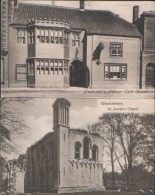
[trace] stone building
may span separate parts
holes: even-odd
[[[84,1],[80,1],[80,8],[71,8],[52,5],[44,5],[21,2],[10,0],[2,0],[8,4],[9,8],[8,16],[9,20],[9,49],[8,62],[3,62],[3,78],[3,87],[10,87],[22,88],[33,87],[40,88],[71,87],[69,86],[79,87],[102,88],[139,88],[140,84],[140,47],[141,35],[135,25],[128,22],[121,18],[117,15],[109,11],[99,10],[89,10],[84,8]]]
[[[101,137],[97,134],[91,134],[84,130],[74,129],[69,128],[69,114],[70,104],[69,100],[58,98],[53,105],[53,132],[50,132],[43,137],[43,138],[33,145],[27,150],[27,169],[25,179],[25,192],[42,192],[46,193],[49,192],[61,193],[65,192],[96,191],[103,191],[104,189],[102,178],[103,170],[103,145]]]
[[[133,22],[138,28],[143,37],[142,38],[142,44],[141,63],[141,87],[144,88],[154,88],[155,86],[155,11],[145,11],[139,18],[139,8],[140,7],[136,6],[134,8]]]

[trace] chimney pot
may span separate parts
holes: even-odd
[[[139,17],[139,5],[138,7],[137,5],[133,7],[133,24]]]

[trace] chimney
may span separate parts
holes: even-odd
[[[52,5],[55,5],[55,0],[52,0]]]
[[[137,5],[133,7],[133,24],[139,17],[139,5],[138,7]]]
[[[84,0],[80,0],[80,9],[84,10]]]
[[[17,7],[18,5],[18,0],[14,0],[14,7]]]

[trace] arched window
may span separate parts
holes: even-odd
[[[80,153],[81,143],[80,142],[76,142],[75,145],[75,159],[80,159]]]
[[[89,138],[85,138],[84,140],[83,153],[83,158],[85,159],[89,159],[89,155],[90,143],[90,139]]]
[[[95,145],[93,145],[92,150],[92,160],[97,161],[98,159],[98,147]]]

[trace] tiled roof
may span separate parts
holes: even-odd
[[[31,4],[24,3],[20,3],[17,5],[19,6],[14,8],[14,11],[12,23],[13,24],[27,25],[28,21],[28,19],[33,18],[50,18],[58,20],[58,19],[62,20],[64,19],[65,21],[70,23],[71,29],[77,29],[86,30],[88,34],[92,34],[113,35],[120,36],[139,37],[141,36],[137,29],[135,25],[128,22],[121,18],[117,15],[109,11],[90,10],[84,9],[86,10],[82,10],[75,8],[71,8],[47,5]]]

